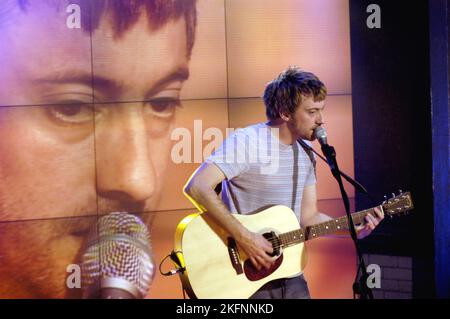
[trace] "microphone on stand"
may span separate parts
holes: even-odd
[[[143,299],[147,294],[155,274],[155,268],[152,257],[148,230],[144,223],[136,216],[123,212],[114,212],[100,218],[88,237],[86,249],[82,257],[82,276],[83,298],[110,299]]]
[[[336,153],[335,152],[334,147],[328,145],[327,140],[327,134],[325,128],[324,128],[320,126],[314,129],[314,134],[319,143],[320,143],[322,151],[327,160],[328,164],[332,170],[333,174],[338,174],[337,168],[337,164],[335,160]]]

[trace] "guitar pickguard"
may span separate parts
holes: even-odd
[[[283,261],[283,255],[279,256],[275,261],[269,269],[263,268],[259,270],[254,266],[252,262],[248,259],[244,262],[244,272],[248,280],[253,281],[257,281],[262,279],[270,275],[274,272],[279,268]]]

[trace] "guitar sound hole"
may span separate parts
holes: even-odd
[[[268,255],[272,257],[279,256],[281,253],[281,242],[278,236],[272,231],[271,232],[265,233],[263,234],[263,238],[264,237],[272,244],[273,252],[269,254]]]

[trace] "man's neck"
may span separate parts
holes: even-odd
[[[288,145],[292,145],[296,139],[294,137],[289,129],[289,128],[286,122],[280,119],[275,119],[277,120],[269,120],[267,123],[268,126],[272,128],[277,128],[279,133],[278,137],[281,143]]]

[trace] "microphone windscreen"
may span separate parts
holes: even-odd
[[[137,299],[145,297],[149,289],[155,273],[155,267],[152,258],[148,229],[142,221],[136,216],[123,212],[115,212],[101,217],[89,234],[85,251],[82,257],[82,282],[84,298],[99,298],[102,288],[111,290],[120,289],[127,292]]]

